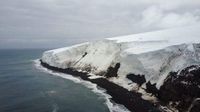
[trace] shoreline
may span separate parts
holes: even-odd
[[[123,105],[125,107],[132,112],[160,112],[160,109],[159,111],[158,106],[155,106],[155,104],[149,101],[145,100],[141,98],[141,94],[140,93],[136,93],[133,91],[129,91],[126,89],[111,82],[104,78],[90,79],[88,73],[84,72],[79,72],[73,69],[69,68],[64,69],[51,66],[49,64],[45,63],[41,60],[40,59],[40,64],[44,67],[51,70],[58,72],[69,74],[76,77],[80,77],[82,79],[86,81],[88,81],[95,84],[100,87],[106,90],[106,93],[110,95],[111,97],[110,99],[114,101],[115,103]]]

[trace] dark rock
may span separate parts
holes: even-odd
[[[197,100],[196,99],[192,105],[191,110],[190,108],[189,112],[200,112],[200,99]]]
[[[119,75],[117,74],[119,67],[120,69],[120,63],[116,63],[115,67],[109,67],[107,70],[106,74],[105,75],[107,78],[112,77],[117,77]]]
[[[156,84],[151,84],[151,82],[149,80],[146,84],[146,92],[151,93],[156,96],[158,96],[159,91],[156,87]]]
[[[194,99],[199,98],[200,96],[200,87],[199,89],[200,83],[200,70],[199,66],[195,65],[193,65],[182,70],[179,75],[177,72],[171,72],[169,76],[166,79],[164,83],[160,88],[158,98],[162,101],[166,103],[173,102],[180,102],[178,103],[177,103],[176,108],[180,111],[186,111],[190,106]]]
[[[145,76],[143,75],[127,74],[129,75],[125,76],[133,82],[136,83],[140,86],[144,83],[146,82]]]
[[[82,58],[86,56],[87,54],[87,52],[85,52],[82,56]]]

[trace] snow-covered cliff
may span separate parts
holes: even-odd
[[[195,26],[183,28],[173,29],[146,33],[140,34],[131,35],[120,37],[111,38],[100,41],[88,43],[84,43],[79,45],[47,51],[43,53],[42,61],[43,61],[53,66],[61,68],[74,68],[78,70],[86,71],[92,74],[101,75],[105,75],[109,67],[114,67],[116,63],[121,63],[118,72],[118,77],[111,80],[122,85],[126,88],[130,89],[132,87],[129,87],[131,82],[127,80],[126,75],[131,74],[136,74],[145,75],[146,80],[156,84],[157,89],[162,85],[164,80],[171,71],[175,72],[180,70],[186,67],[191,65],[195,65],[200,63],[200,44],[197,43],[200,42],[200,34],[198,30],[200,29],[200,24],[199,26]]]
[[[94,76],[100,76],[105,78],[129,90],[133,90],[135,88],[139,86],[143,88],[147,88],[147,84],[149,83],[155,86],[155,88],[159,90],[170,76],[172,72],[176,72],[177,77],[185,68],[192,66],[199,66],[200,64],[200,25],[195,25],[197,26],[193,26],[182,28],[171,29],[153,32],[150,32],[119,37],[105,39],[101,41],[89,42],[64,48],[56,49],[44,52],[42,57],[42,61],[52,66],[60,68],[71,68],[80,71],[88,72],[92,78],[99,78]],[[140,84],[138,84],[137,81],[133,81],[139,79],[145,80]],[[144,76],[143,79],[139,76]]]

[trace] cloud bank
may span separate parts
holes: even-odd
[[[137,33],[169,28],[180,27],[197,24],[199,24],[200,18],[200,1],[198,0],[152,0],[91,0],[23,0],[0,0],[0,48],[37,48],[60,47],[76,43],[101,39],[103,38]]]

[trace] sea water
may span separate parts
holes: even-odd
[[[0,50],[0,112],[109,112],[108,104],[106,104],[106,99],[101,95],[94,93],[91,89],[80,83],[76,83],[68,79],[49,74],[48,72],[43,72],[42,70],[38,70],[36,66],[34,60],[40,58],[42,54],[45,50],[40,49],[40,50],[27,49],[25,50]]]

